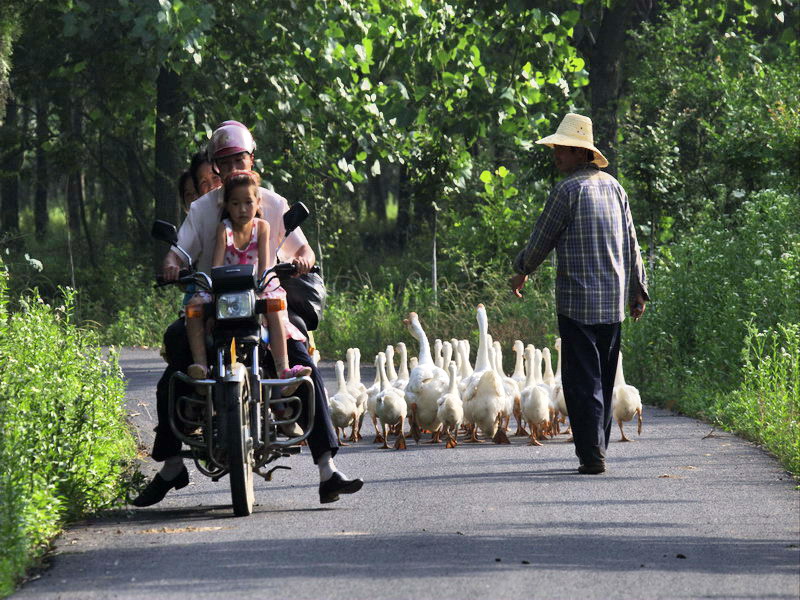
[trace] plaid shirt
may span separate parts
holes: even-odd
[[[627,306],[639,290],[648,299],[646,278],[626,193],[617,180],[593,165],[588,164],[580,167],[555,185],[540,216],[535,224],[527,245],[515,258],[513,265],[517,272],[528,274],[536,269],[555,246],[557,254],[556,301],[557,312],[584,324],[614,323],[624,321]]]

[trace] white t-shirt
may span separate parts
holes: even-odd
[[[178,245],[192,257],[196,270],[210,274],[216,241],[216,232],[221,219],[223,208],[223,188],[219,187],[213,190],[194,201],[190,206],[189,212],[178,232]],[[275,264],[275,252],[284,236],[283,214],[288,210],[288,203],[285,198],[264,188],[259,188],[261,199],[261,217],[269,223],[270,231],[268,246],[268,265],[262,268],[269,268]],[[281,248],[279,257],[282,261],[291,259],[300,247],[308,243],[301,229],[297,228],[289,237]],[[181,253],[177,252],[178,256],[184,258]]]

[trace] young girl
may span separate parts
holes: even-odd
[[[234,171],[225,180],[223,186],[224,207],[222,220],[217,229],[217,238],[212,263],[214,267],[235,264],[254,264],[257,277],[273,264],[268,252],[270,230],[268,222],[260,218],[260,201],[259,190],[260,178],[257,173],[249,171]],[[283,379],[306,376],[312,372],[309,366],[297,365],[289,368],[286,341],[287,337],[304,342],[306,337],[289,321],[287,310],[267,312],[266,318],[269,335],[269,345],[279,377]],[[202,318],[186,318],[187,332],[194,362],[188,369],[188,375],[195,379],[204,379],[207,373],[207,361]],[[273,279],[259,298],[286,300],[286,292],[281,288],[277,279]],[[211,301],[209,293],[201,292],[192,297],[191,305]],[[283,394],[288,395],[294,389],[284,388]]]

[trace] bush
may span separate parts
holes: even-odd
[[[317,345],[325,359],[342,359],[348,347],[360,347],[365,358],[385,349],[386,345],[404,341],[415,356],[418,346],[401,322],[411,310],[417,312],[431,344],[436,337],[446,341],[452,338],[471,340],[474,353],[478,338],[475,311],[478,302],[486,305],[491,335],[508,349],[516,338],[539,345],[551,344],[557,335],[551,276],[548,266],[534,276],[526,288],[525,299],[521,301],[512,296],[506,280],[510,273],[510,264],[509,273],[485,275],[478,285],[454,285],[446,281],[440,282],[437,304],[430,286],[417,279],[406,280],[400,290],[391,285],[384,289],[374,289],[366,279],[361,285],[338,291],[333,284],[324,316],[316,336]],[[505,367],[513,365],[513,356],[509,353],[504,356]]]
[[[0,595],[8,595],[29,564],[43,553],[64,522],[115,503],[124,493],[124,476],[135,454],[135,442],[125,422],[124,385],[116,354],[103,352],[97,344],[96,334],[76,327],[73,322],[74,293],[65,290],[62,305],[54,308],[44,303],[36,293],[19,298],[19,310],[13,314],[7,311],[6,272],[0,269],[0,385],[0,559]]]
[[[720,395],[712,408],[715,419],[720,425],[759,443],[774,454],[796,475],[800,475],[800,363],[800,324],[778,326],[775,330],[759,331],[753,326],[749,326],[743,354],[744,378],[741,387],[731,394]]]
[[[746,431],[740,420],[731,420],[731,411],[719,411],[724,402],[749,402],[754,389],[753,367],[748,367],[748,360],[770,370],[775,362],[764,361],[764,347],[754,351],[753,328],[777,336],[784,326],[789,332],[800,323],[800,211],[793,193],[767,190],[744,200],[740,209],[722,224],[705,224],[673,246],[662,248],[651,291],[652,301],[643,320],[635,324],[626,322],[623,340],[626,348],[626,373],[648,401],[710,419],[718,418],[738,431]],[[789,415],[794,410],[786,406],[769,415],[776,427],[797,435]],[[792,388],[788,381],[776,381],[768,386]],[[778,378],[789,372],[782,368],[769,377]],[[781,396],[774,401],[784,402],[791,396]]]

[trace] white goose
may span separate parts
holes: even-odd
[[[621,435],[621,441],[625,442],[632,441],[625,436],[622,425],[623,421],[628,421],[632,420],[634,416],[638,416],[638,434],[641,435],[642,425],[643,420],[642,415],[642,403],[640,394],[637,388],[625,383],[622,366],[622,351],[619,354],[612,398],[612,415],[618,424]]]
[[[562,342],[560,337],[555,340],[555,348],[558,355],[556,372],[554,378],[554,387],[559,414],[559,421],[561,424],[565,424],[568,417],[568,413],[562,382],[562,377],[561,373],[562,367]],[[566,431],[567,435],[571,433],[571,424]]]
[[[381,424],[381,431],[383,439],[383,448],[388,449],[387,439],[390,427],[398,427],[399,433],[395,445],[395,449],[406,449],[404,427],[407,410],[406,403],[402,392],[390,385],[385,370],[385,354],[378,354],[378,367],[381,381],[380,385],[381,389],[376,398],[376,414]]]
[[[438,368],[443,368],[443,359],[442,355],[443,343],[441,339],[437,338],[434,341],[434,348],[433,355],[434,363]]]
[[[513,347],[516,356],[515,361],[515,368],[511,378],[516,382],[520,392],[520,395],[525,386],[526,378],[524,367],[524,356],[525,348],[521,340],[515,340]],[[516,402],[513,413],[517,422],[517,429],[513,436],[527,436],[529,435],[524,426],[524,421],[521,410],[521,395],[520,401]]]
[[[458,431],[464,417],[463,405],[458,390],[457,368],[455,362],[450,361],[448,365],[449,379],[449,387],[447,393],[441,396],[437,402],[438,406],[437,416],[442,425],[442,428],[447,437],[446,448],[453,448],[457,446],[457,441]]]
[[[367,411],[370,416],[376,433],[374,443],[383,443],[383,438],[378,423],[376,409],[376,402],[378,393],[382,391],[379,364],[379,359],[382,355],[385,367],[386,361],[385,352],[381,352],[376,355],[374,362],[375,370],[375,379],[372,385],[367,390]]]
[[[543,351],[535,348],[534,355],[534,361],[532,365],[534,378],[537,384],[545,390],[548,396],[550,417],[548,421],[550,437],[555,437],[558,427],[556,421],[557,409],[555,391],[551,386],[544,382],[542,372]]]
[[[386,372],[389,383],[392,385],[398,376],[394,364],[394,357],[395,351],[394,346],[388,344],[385,351],[386,367]]]
[[[497,443],[510,443],[506,435],[499,427],[500,416],[502,411],[505,394],[501,380],[490,362],[489,355],[488,332],[488,320],[484,305],[480,303],[477,308],[477,318],[480,337],[477,357],[473,373],[461,382],[465,387],[462,396],[465,414],[469,412],[474,423],[470,442],[479,442],[477,435],[477,428]]]
[[[449,364],[453,358],[453,348],[450,342],[443,342],[442,355],[442,364],[443,364],[442,368],[444,369],[445,365],[449,365]]]
[[[504,418],[503,429],[507,434],[510,424],[510,420],[516,406],[520,406],[520,390],[516,381],[512,378],[507,376],[502,369],[502,350],[500,342],[494,340],[493,345],[493,353],[495,368],[497,373],[501,378],[506,395],[506,404],[504,408]]]
[[[529,445],[542,446],[537,437],[543,437],[544,432],[549,425],[550,413],[550,400],[548,391],[537,383],[535,373],[536,350],[531,344],[526,348],[525,356],[528,374],[525,386],[521,394],[522,415],[528,424],[531,431]]]
[[[340,429],[342,430],[349,425],[356,427],[357,419],[357,410],[356,399],[349,393],[345,379],[344,372],[344,361],[338,360],[335,366],[338,388],[336,393],[329,397],[329,405],[331,420],[336,430],[338,439],[340,436]],[[348,445],[341,441],[340,441],[340,445]]]
[[[391,384],[403,392],[408,383],[409,375],[407,355],[407,349],[404,342],[400,342],[396,344],[395,350],[399,356],[399,366],[396,379]]]
[[[349,392],[356,400],[357,412],[357,426],[351,433],[350,442],[356,442],[362,438],[360,432],[361,426],[366,409],[367,395],[367,387],[361,382],[360,373],[360,350],[357,348],[349,348],[347,352],[348,369],[347,388]]]
[[[416,313],[412,311],[404,322],[410,333],[419,343],[418,366],[411,371],[405,391],[405,398],[411,411],[411,418],[412,434],[418,444],[421,429],[433,432],[432,444],[439,441],[441,424],[437,416],[439,398],[446,393],[449,383],[448,373],[435,365],[431,353],[428,339]]]

